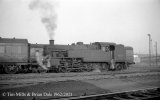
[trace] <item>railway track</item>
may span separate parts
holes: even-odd
[[[38,97],[36,96],[32,97],[28,97],[28,99],[26,100],[52,100],[56,99],[69,100],[123,100],[127,99],[134,100],[150,100],[154,99],[155,100],[160,98],[160,93],[159,82],[159,77],[160,73],[158,72],[152,72],[148,73],[139,73],[125,74],[105,75],[94,75],[84,76],[64,77],[57,77],[51,78],[53,77],[47,78],[31,79],[27,79],[13,80],[15,79],[9,80],[1,80],[0,84],[1,83],[4,83],[0,85],[2,90],[1,91],[3,94],[3,90],[6,91],[16,91],[20,89],[22,91],[34,92],[38,91],[42,94],[45,89],[45,92],[51,92],[52,96],[48,97]],[[73,94],[71,96],[67,98],[67,97],[60,94],[61,95],[54,95],[55,93],[59,93],[58,91],[64,92],[68,93],[69,92]],[[32,83],[34,84],[26,84],[24,83],[29,83],[27,82]],[[20,97],[16,97],[14,98],[23,99]],[[68,80],[76,80],[74,81],[66,81]],[[43,84],[39,83],[37,82],[44,82]],[[8,99],[6,100],[12,100],[12,98]],[[37,88],[40,87],[44,87],[44,89],[42,88]],[[3,85],[5,82],[6,86]],[[29,86],[30,87],[25,87],[25,86]],[[5,97],[8,98],[10,97]]]
[[[82,76],[86,76],[101,75],[116,75],[120,74],[118,75],[127,74],[125,75],[129,74],[142,73],[143,73],[158,72],[156,73],[160,72],[160,71],[159,67],[158,69],[146,70],[142,69],[144,70],[135,70],[137,71],[133,70],[132,72],[132,70],[116,71],[100,72],[96,73],[98,72],[93,72],[77,73],[43,73],[41,74],[35,73],[19,74],[11,74],[13,75],[7,74],[1,74],[0,76],[0,80],[20,79],[26,79],[41,78],[48,78],[53,77],[51,78],[62,77],[69,77]]]
[[[108,79],[121,78],[125,78],[123,77],[127,78],[132,77],[138,76],[137,77],[141,76],[156,75],[160,75],[160,73],[158,72],[144,72],[138,73],[134,72],[132,73],[117,73],[105,74],[101,73],[89,74],[81,74],[73,76],[73,75],[69,73],[69,76],[65,75],[67,76],[53,76],[53,78],[51,74],[51,76],[46,75],[41,77],[42,76],[37,76],[33,78],[29,77],[24,78],[20,76],[21,77],[14,77],[10,78],[6,77],[1,77],[4,79],[0,79],[0,89],[11,88],[17,87],[21,87],[25,86],[38,84],[40,83],[57,82],[71,80],[89,80],[104,79]]]
[[[62,98],[46,99],[44,100],[53,100],[57,99],[64,100],[160,100],[160,88],[158,87],[154,87],[156,88],[150,88],[135,90],[130,91],[118,92],[114,93],[100,94],[94,95],[84,96],[76,97]]]

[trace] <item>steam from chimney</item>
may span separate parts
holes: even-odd
[[[57,19],[57,15],[55,11],[55,8],[57,4],[56,4],[55,0],[51,0],[54,2],[50,2],[47,0],[34,0],[29,4],[29,8],[32,10],[38,10],[40,12],[41,16],[41,21],[44,25],[48,33],[50,41],[51,39],[52,41],[54,34],[54,32],[57,27],[56,21]]]

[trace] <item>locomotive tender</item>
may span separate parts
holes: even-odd
[[[6,73],[11,74],[19,72],[44,72],[48,71],[48,72],[52,71],[57,72],[61,72],[82,71],[91,71],[95,69],[99,69],[100,71],[111,70],[119,70],[126,69],[129,65],[134,63],[133,60],[133,48],[131,47],[125,47],[124,45],[120,44],[113,43],[107,42],[96,42],[89,44],[83,44],[83,42],[77,42],[77,44],[67,45],[60,45],[54,44],[54,40],[50,40],[50,44],[30,44],[27,39],[4,38],[0,38],[0,68],[1,72],[5,72]]]

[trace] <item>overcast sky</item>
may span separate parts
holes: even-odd
[[[118,44],[123,44],[127,46],[131,46],[134,48],[134,52],[148,53],[148,38],[147,34],[151,34],[153,42],[153,53],[155,53],[154,45],[156,40],[158,44],[158,52],[160,49],[160,0],[58,0],[55,2],[54,0],[50,0],[49,3],[54,4],[57,17],[56,24],[57,22],[57,28],[55,29],[53,38],[54,38],[56,44],[72,44],[70,43],[81,41],[85,43],[96,42],[96,41],[101,42],[114,42]],[[41,21],[42,14],[37,10],[31,10],[28,5],[34,0],[0,0],[0,37],[11,38],[13,37],[18,38],[26,38],[31,43],[41,43],[45,44],[48,43],[49,37],[46,29],[44,25]]]

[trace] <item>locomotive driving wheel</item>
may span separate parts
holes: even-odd
[[[62,67],[60,71],[63,73],[67,72],[67,69],[64,67]]]
[[[4,69],[7,74],[13,74],[17,73],[18,69],[19,68],[15,65],[6,65]]]
[[[121,64],[116,64],[116,70],[122,70],[123,69],[123,65]]]

